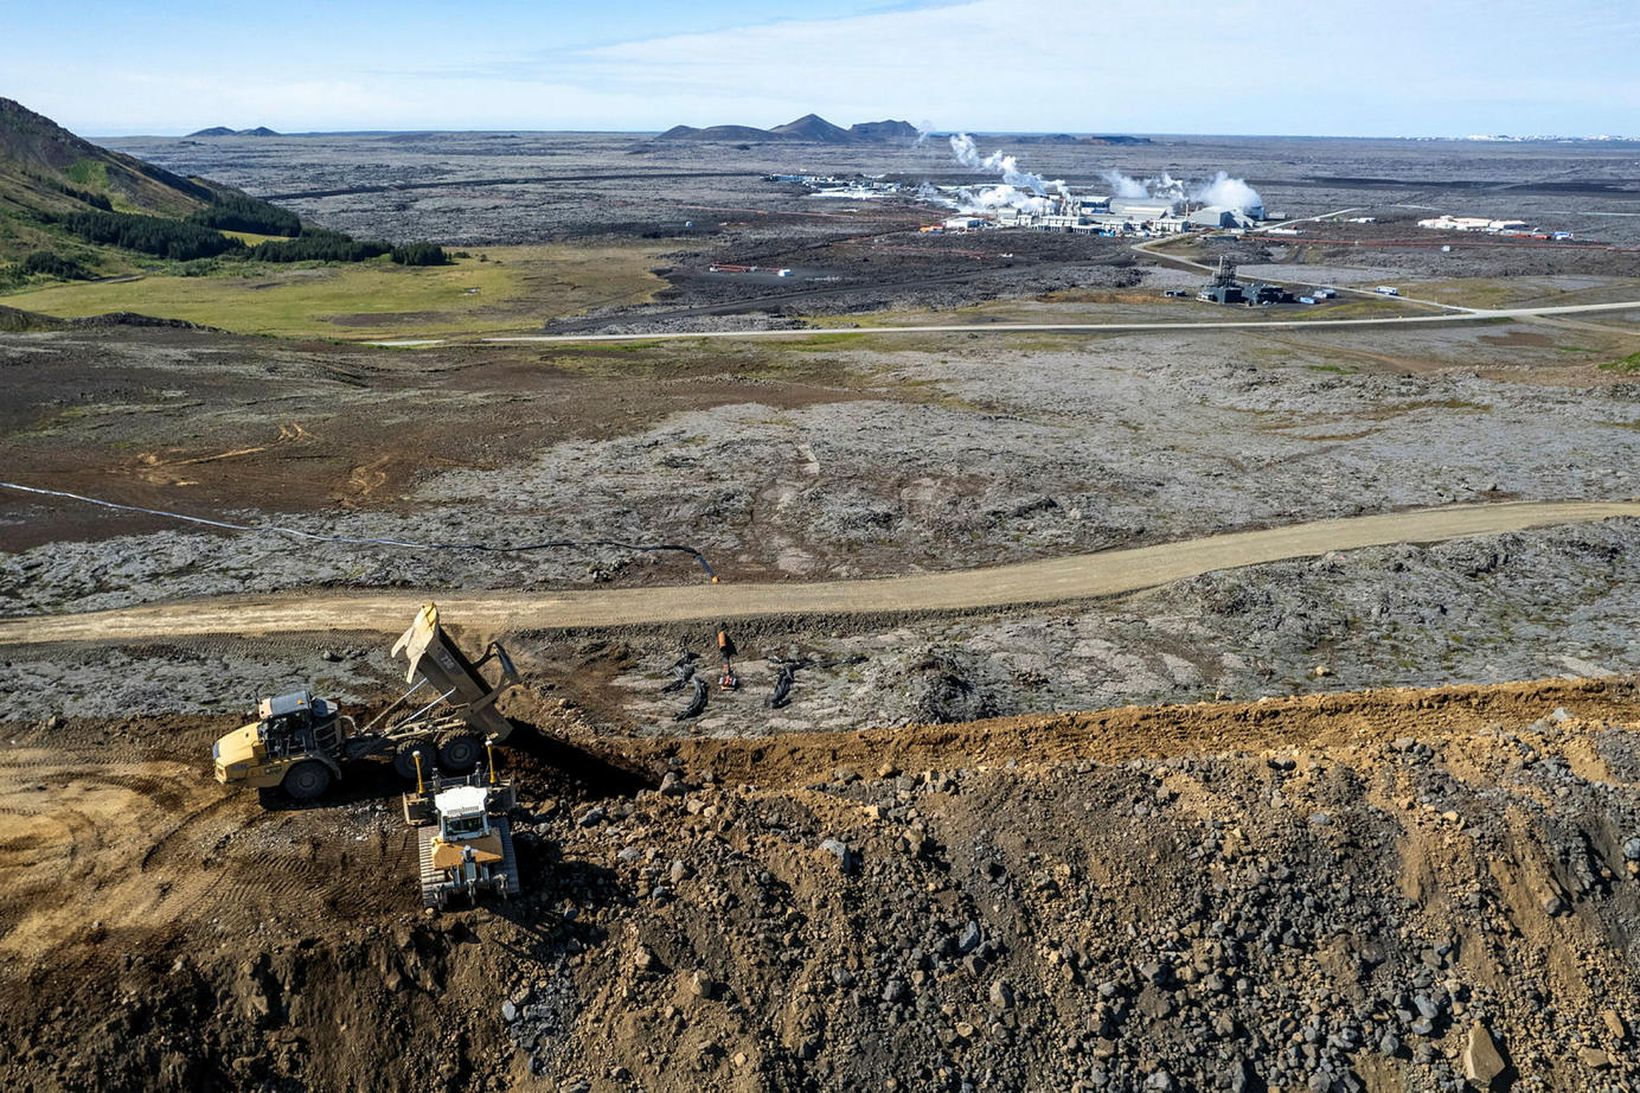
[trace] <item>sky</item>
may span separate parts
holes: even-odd
[[[465,0],[237,2],[233,0],[0,0],[0,96],[11,97],[84,135],[178,134],[217,124],[298,132],[373,129],[661,130],[677,123],[775,125],[812,111],[840,124],[894,117],[939,130],[1369,136],[1458,136],[1483,133],[1584,135],[1640,133],[1640,2],[1633,0],[1383,0],[1370,4],[1244,0],[1103,0],[934,2],[679,0]]]

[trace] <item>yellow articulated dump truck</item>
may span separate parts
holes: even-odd
[[[362,728],[334,703],[304,690],[260,700],[256,720],[220,738],[212,748],[216,780],[306,802],[322,796],[343,776],[346,763],[372,756],[390,754],[396,771],[407,780],[417,778],[418,766],[459,776],[475,769],[489,744],[504,742],[513,724],[494,707],[498,699],[520,681],[505,647],[492,641],[478,661],[471,662],[441,627],[437,605],[427,603],[391,650],[408,661],[408,690]]]

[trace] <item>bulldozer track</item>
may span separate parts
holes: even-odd
[[[433,844],[435,833],[434,829],[424,828],[417,832],[419,856],[419,873],[421,896],[424,907],[436,908],[438,904],[437,892],[440,880],[440,873],[433,865]]]
[[[215,847],[224,842],[228,837],[197,829],[214,820],[223,812],[243,810],[243,801],[232,797],[226,797],[208,803],[184,816],[168,831],[163,834],[142,856],[139,867],[141,871],[181,864],[188,849],[195,850],[195,867],[201,846],[186,847],[182,844],[192,835],[203,838]]]
[[[503,866],[506,877],[505,896],[510,899],[518,896],[522,892],[517,858],[509,821],[506,817],[496,817],[493,822],[503,849]]]
[[[198,742],[151,724],[143,734],[145,744],[109,748],[102,731],[62,732],[50,747],[15,747],[0,757],[0,885],[10,906],[0,912],[0,958],[47,952],[80,936],[97,921],[111,931],[137,931],[159,943],[184,934],[203,918],[254,923],[274,914],[359,916],[391,911],[398,895],[377,884],[337,883],[335,878],[380,875],[403,857],[404,843],[369,835],[371,827],[350,823],[351,834],[337,839],[335,814],[262,813],[251,795],[224,791],[187,759]]]
[[[434,598],[464,625],[493,631],[593,629],[731,618],[897,614],[984,609],[1095,598],[1132,592],[1213,571],[1403,542],[1426,543],[1619,517],[1640,517],[1640,501],[1512,502],[1455,506],[1334,519],[989,568],[878,579],[806,583],[734,583],[537,593],[425,590],[406,592],[326,593],[309,590],[268,596],[219,598],[97,612],[0,620],[0,644],[144,640],[213,634],[276,635],[332,630],[398,632],[420,604]]]

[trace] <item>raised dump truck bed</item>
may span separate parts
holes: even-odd
[[[438,691],[448,711],[441,711],[442,716],[458,716],[476,731],[502,741],[511,730],[511,723],[494,708],[495,701],[519,680],[510,656],[499,642],[491,642],[477,663],[470,661],[457,645],[441,628],[437,605],[429,603],[422,608],[411,625],[392,647],[392,656],[405,656],[408,662],[407,683],[430,686]],[[498,680],[493,684],[486,680],[479,670],[492,662],[498,664]]]

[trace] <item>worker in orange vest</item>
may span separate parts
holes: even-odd
[[[733,689],[738,687],[738,680],[733,671],[732,664],[732,658],[737,654],[737,649],[733,640],[728,633],[726,621],[721,623],[717,636],[717,641],[722,661],[722,670],[720,678],[720,687],[727,689]]]

